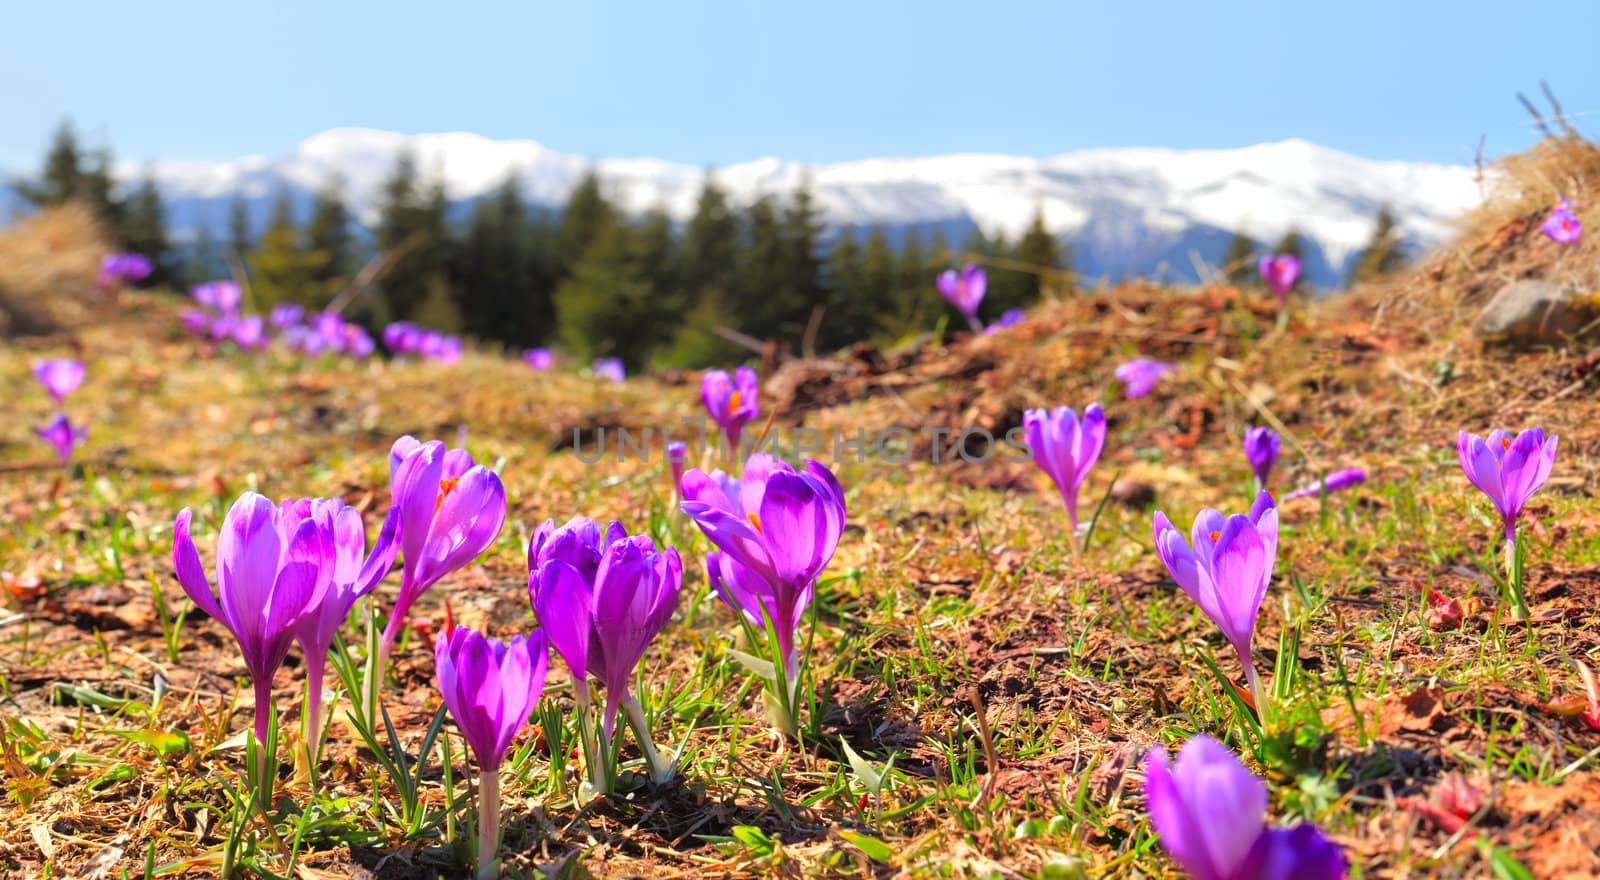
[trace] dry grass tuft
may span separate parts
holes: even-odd
[[[1600,187],[1600,145],[1573,132],[1547,138],[1526,151],[1501,158],[1485,169],[1486,196],[1481,205],[1458,220],[1456,237],[1422,262],[1414,272],[1356,291],[1356,300],[1375,307],[1378,322],[1419,329],[1428,336],[1459,341],[1484,303],[1505,284],[1520,279],[1542,279],[1581,291],[1600,291]],[[1539,228],[1560,197],[1566,198],[1589,231],[1576,246],[1559,245],[1543,235]]]
[[[94,285],[101,259],[110,249],[109,240],[89,207],[79,203],[50,208],[0,232],[0,336],[41,335],[93,322],[104,298]]]

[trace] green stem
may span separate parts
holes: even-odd
[[[1507,530],[1507,539],[1505,545],[1505,562],[1508,590],[1513,609],[1513,618],[1519,620],[1527,620],[1529,615],[1523,588],[1523,574],[1518,551],[1518,534],[1514,527]]]
[[[644,755],[649,768],[651,781],[657,785],[665,784],[673,778],[675,768],[664,763],[656,749],[649,732],[649,727],[639,702],[630,695],[623,703],[627,718]]]

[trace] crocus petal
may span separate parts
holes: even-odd
[[[830,516],[816,486],[799,475],[791,473],[775,473],[768,479],[760,513],[763,536],[777,581],[798,587],[810,584],[832,556],[839,539],[838,526],[843,525]]]
[[[220,620],[222,614],[202,566],[191,536],[192,509],[186,507],[179,514],[174,525],[173,554],[176,575],[185,592],[200,609],[210,616]]]
[[[585,577],[574,567],[559,559],[553,559],[543,566],[536,576],[539,583],[534,591],[534,608],[541,626],[550,642],[570,671],[575,687],[582,687],[588,671],[588,651],[591,633],[591,588]]]
[[[424,551],[425,557],[417,572],[418,589],[422,589],[475,558],[493,542],[502,529],[506,513],[504,489],[498,475],[483,466],[476,466],[461,477],[454,490],[445,497],[433,518]]]
[[[357,597],[369,594],[389,572],[400,549],[400,543],[397,539],[401,513],[399,508],[391,506],[381,526],[379,535],[371,551],[356,578],[354,592]]]
[[[1302,824],[1289,829],[1268,829],[1257,838],[1241,875],[1256,880],[1341,880],[1348,874],[1348,864],[1343,853],[1338,846],[1324,837],[1313,825]]]
[[[1169,768],[1164,752],[1155,748],[1147,758],[1145,791],[1152,822],[1164,848],[1195,880],[1238,880],[1247,876],[1240,873],[1264,827],[1267,796],[1265,785],[1240,764],[1230,750],[1208,737],[1201,735],[1191,738],[1181,749],[1175,766]]]
[[[1245,516],[1229,517],[1216,544],[1212,572],[1221,614],[1215,622],[1239,654],[1242,663],[1249,667],[1252,652],[1250,644],[1256,618],[1270,579],[1273,560],[1269,557],[1266,544],[1253,523]]]

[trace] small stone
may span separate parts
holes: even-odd
[[[1564,345],[1588,329],[1600,314],[1600,296],[1582,293],[1550,282],[1535,280],[1518,280],[1503,286],[1484,307],[1472,328],[1474,336],[1491,345],[1515,348]]]
[[[1143,510],[1151,506],[1156,502],[1156,490],[1151,484],[1137,480],[1119,479],[1113,486],[1111,490],[1111,499],[1127,508]]]

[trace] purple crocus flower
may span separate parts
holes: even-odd
[[[292,326],[300,324],[304,316],[304,308],[294,303],[280,303],[273,306],[269,313],[269,324],[274,330],[280,332]]]
[[[576,689],[587,690],[586,677],[598,678],[607,695],[601,724],[609,742],[618,710],[630,700],[630,679],[646,648],[677,608],[683,567],[675,548],[659,552],[649,536],[626,536],[620,523],[611,522],[603,539],[593,521],[579,519],[548,533],[549,541],[529,547],[539,564],[530,570],[529,598],[552,645],[571,671]],[[576,565],[561,558],[564,554],[577,554]]]
[[[97,287],[106,288],[126,283],[139,281],[149,276],[153,270],[152,262],[142,255],[135,253],[113,253],[103,257],[97,283]]]
[[[273,677],[286,656],[312,599],[325,591],[335,571],[336,547],[333,533],[314,517],[298,518],[257,493],[247,492],[233,504],[223,521],[216,548],[217,589],[215,595],[200,562],[190,531],[192,509],[182,509],[174,525],[173,559],[178,580],[196,606],[225,625],[237,639],[256,693],[255,733],[258,743],[266,743]]]
[[[321,350],[337,353],[344,351],[346,342],[345,329],[345,324],[339,313],[323,311],[312,317],[310,324],[314,334],[321,343]]]
[[[1136,359],[1118,366],[1114,372],[1115,377],[1126,386],[1125,395],[1127,399],[1134,399],[1148,394],[1163,375],[1177,368],[1173,363],[1144,359]]]
[[[524,355],[524,362],[533,369],[542,371],[550,369],[553,364],[553,356],[548,348],[534,348],[526,351]]]
[[[391,507],[370,554],[366,552],[365,530],[359,511],[338,499],[300,499],[281,503],[279,510],[287,532],[294,533],[306,519],[314,522],[318,530],[332,537],[332,573],[319,581],[306,603],[306,614],[291,628],[305,658],[308,691],[304,714],[308,749],[316,749],[320,746],[321,704],[326,659],[335,637],[357,599],[371,592],[389,571],[400,548],[395,538],[399,522],[399,508]]]
[[[623,363],[620,359],[613,357],[596,359],[592,365],[592,369],[596,376],[618,383],[623,382],[626,377],[626,371]]]
[[[238,310],[241,300],[241,292],[239,286],[231,280],[215,280],[195,286],[191,292],[192,298],[201,305],[224,314],[232,314]]]
[[[831,471],[816,461],[807,460],[803,472],[769,455],[757,453],[746,460],[742,479],[734,480],[719,471],[707,474],[698,469],[689,469],[682,478],[683,509],[717,547],[706,559],[710,581],[724,601],[751,626],[770,631],[778,646],[789,682],[796,681],[799,663],[795,633],[810,602],[817,578],[832,556],[845,526],[846,512],[842,489]]]
[[[1301,261],[1293,254],[1264,255],[1259,261],[1259,271],[1263,280],[1277,297],[1281,300],[1285,299],[1289,291],[1294,287],[1301,270]]]
[[[665,454],[672,474],[674,490],[681,496],[681,487],[688,456],[686,443],[679,441],[667,442],[665,449]]]
[[[1367,477],[1365,471],[1357,468],[1339,470],[1328,475],[1325,480],[1318,480],[1284,495],[1285,500],[1325,495],[1363,483]]]
[[[209,329],[210,338],[215,342],[221,342],[231,338],[238,319],[235,314],[222,314],[211,318]]]
[[[55,402],[57,406],[61,405],[66,397],[80,386],[86,374],[84,363],[71,359],[47,359],[35,361],[32,366],[34,376]]]
[[[1067,511],[1074,536],[1078,526],[1078,494],[1082,483],[1102,452],[1106,431],[1105,415],[1097,402],[1086,406],[1081,421],[1075,409],[1063,406],[1053,410],[1035,409],[1024,412],[1023,426],[1034,463],[1050,477],[1057,487]]]
[[[958,270],[946,270],[937,277],[937,287],[942,296],[955,307],[976,327],[980,326],[977,317],[978,308],[986,292],[986,272],[974,264],[968,262]]]
[[[1144,790],[1152,824],[1165,851],[1195,880],[1338,880],[1346,875],[1347,865],[1342,851],[1312,826],[1304,823],[1289,829],[1266,828],[1268,796],[1264,783],[1241,764],[1232,751],[1208,736],[1196,735],[1183,744],[1174,766],[1161,746],[1151,749],[1146,758]]]
[[[1005,311],[1000,318],[985,328],[984,335],[991,335],[1002,329],[1019,324],[1025,319],[1025,314],[1022,309],[1013,308]]]
[[[204,311],[200,309],[188,308],[179,313],[179,322],[187,333],[194,336],[204,336],[208,333],[211,317]]]
[[[1546,436],[1542,428],[1534,427],[1514,435],[1504,430],[1493,430],[1486,439],[1461,430],[1458,435],[1458,459],[1469,480],[1488,497],[1501,517],[1507,540],[1514,541],[1516,521],[1527,502],[1546,482],[1553,467],[1558,441],[1557,435]]]
[[[1558,202],[1541,226],[1541,231],[1551,240],[1564,245],[1573,245],[1579,242],[1582,232],[1582,225],[1573,212],[1571,204],[1564,198],[1558,198]]]
[[[536,630],[527,636],[514,636],[508,644],[459,626],[448,633],[439,633],[435,645],[435,664],[438,687],[449,712],[477,760],[479,768],[479,831],[477,879],[490,880],[500,876],[498,855],[500,814],[499,768],[517,732],[526,723],[542,694],[548,661],[546,637]]]
[[[34,429],[37,436],[51,444],[62,463],[67,463],[76,447],[82,444],[86,437],[86,427],[72,424],[64,412],[57,412],[44,427]]]
[[[738,455],[742,428],[759,415],[759,386],[756,372],[748,367],[738,367],[732,377],[724,370],[713,370],[706,373],[702,381],[701,392],[702,402],[713,421],[726,434],[731,454]]]
[[[1280,451],[1280,440],[1277,434],[1267,427],[1259,426],[1248,429],[1245,433],[1243,440],[1244,452],[1255,476],[1258,489],[1264,489]]]
[[[492,544],[502,529],[506,514],[505,491],[498,475],[483,465],[476,465],[466,449],[447,450],[441,441],[421,442],[408,435],[397,440],[390,451],[391,505],[400,508],[399,539],[404,561],[401,586],[379,646],[378,676],[380,681],[388,654],[404,623],[410,607],[419,596],[440,579],[470,562]]]
[[[236,345],[245,350],[258,350],[266,347],[269,341],[264,321],[260,315],[249,314],[236,317],[229,321],[228,336]]]
[[[353,358],[363,360],[371,356],[375,350],[374,341],[364,328],[355,324],[346,324],[344,330],[344,351]]]
[[[381,340],[385,348],[392,354],[402,354],[409,353],[415,336],[416,327],[408,322],[397,321],[387,324],[381,332]]]
[[[1191,599],[1213,620],[1238,655],[1259,705],[1262,698],[1252,660],[1251,639],[1259,610],[1271,580],[1278,536],[1278,515],[1269,493],[1260,492],[1247,515],[1224,516],[1216,510],[1206,509],[1195,518],[1191,532],[1192,547],[1162,511],[1154,513],[1153,528],[1156,552],[1171,576]]]

